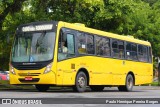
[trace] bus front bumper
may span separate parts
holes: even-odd
[[[17,75],[14,75],[10,73],[10,84],[17,84],[15,85],[22,84],[54,84],[52,85],[56,84],[56,77],[55,72],[51,71],[50,72],[45,74],[41,74],[37,76],[28,75],[22,76],[15,74]]]

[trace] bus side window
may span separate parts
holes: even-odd
[[[90,54],[94,54],[95,52],[94,43],[94,39],[93,35],[85,34],[87,39],[87,53]]]
[[[81,54],[86,54],[86,37],[83,33],[79,32],[77,35],[77,36],[78,41],[77,39],[78,46],[78,53]]]
[[[97,36],[96,36],[96,54],[99,55],[100,55],[101,52],[100,51],[101,37]]]
[[[96,39],[96,45],[97,55],[106,56],[110,56],[110,42],[108,38],[104,37],[97,36]]]
[[[58,49],[58,60],[62,60],[76,56],[75,55],[75,46],[74,35],[73,34],[69,32],[65,33],[61,33],[63,32],[61,30],[59,41],[59,42],[58,46],[59,44]]]
[[[118,58],[123,59],[124,57],[124,42],[122,41],[117,40],[113,39],[112,40],[112,53],[114,58]]]
[[[122,59],[124,58],[124,42],[122,41],[118,41],[118,46],[119,54],[119,58]]]
[[[152,63],[152,52],[151,47],[148,47],[148,54],[149,62]]]
[[[132,51],[131,47],[131,43],[127,42],[126,43],[126,58],[129,60],[133,59],[131,57],[131,49]]]
[[[118,46],[118,42],[119,41],[112,39],[112,53],[114,58],[119,58]]]
[[[137,60],[138,59],[137,56],[137,44],[126,42],[126,58],[129,60]]]
[[[67,57],[71,57],[75,56],[75,49],[74,36],[73,34],[67,34],[67,49],[68,47],[67,52]]]
[[[58,45],[58,60],[62,60],[66,59],[67,53],[67,46],[65,33],[64,33],[61,29],[60,34]]]
[[[106,56],[110,56],[110,39],[108,38],[103,38],[104,42],[103,43],[103,50],[104,48],[103,55]]]
[[[132,59],[135,60],[137,60],[138,59],[137,54],[137,45],[132,43],[131,48],[132,46],[132,52],[131,56],[132,54]]]
[[[148,46],[138,45],[138,57],[139,61],[145,62],[149,62],[148,61],[147,55],[148,57],[147,52],[148,54],[147,50],[147,47]]]

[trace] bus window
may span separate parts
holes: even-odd
[[[101,42],[101,38],[102,37],[96,36],[96,54],[99,55],[100,55],[101,51],[100,48]]]
[[[60,34],[59,43],[58,58],[58,60],[62,60],[72,57],[76,56],[75,55],[75,50],[74,39],[74,35],[69,33],[65,34],[62,33]]]
[[[152,60],[152,52],[151,47],[148,47],[149,52],[148,50],[149,54],[148,52],[149,57],[149,61],[151,64]]]
[[[119,54],[119,58],[122,59],[124,58],[124,42],[122,41],[118,41],[118,48]]]
[[[137,60],[137,45],[132,43],[126,42],[126,58],[129,60]]]
[[[98,36],[96,38],[96,54],[99,55],[103,55],[103,38]]]
[[[87,53],[90,54],[94,54],[95,52],[94,43],[94,39],[93,35],[91,35],[85,34],[87,39]]]
[[[61,53],[67,53],[68,49],[67,48],[67,40],[65,35],[61,29],[59,40],[58,44],[59,42],[58,47],[58,52]]]
[[[147,53],[147,47],[142,45],[138,45],[138,57],[139,61],[146,62],[148,62]]]
[[[117,54],[119,54],[118,49],[118,41],[113,39],[112,40],[112,53],[114,58],[118,58],[119,55]]]
[[[131,54],[132,48],[131,47],[131,43],[126,42],[126,57],[128,60],[132,59]]]
[[[123,59],[124,57],[124,42],[123,41],[119,41],[114,39],[112,39],[112,53],[114,58],[118,58]]]
[[[67,54],[68,57],[73,57],[75,54],[75,50],[74,39],[74,35],[72,34],[67,34],[67,44],[68,50],[67,48],[68,52],[68,56]]]
[[[78,41],[77,39],[78,46],[78,50],[79,54],[86,54],[86,38],[84,34],[79,32],[77,35],[77,36]]]
[[[110,56],[110,44],[109,46],[110,43],[108,38],[102,37],[97,36],[96,39],[96,53],[97,55],[106,56]]]
[[[110,56],[110,40],[107,38],[103,38],[104,42],[103,43],[103,48],[104,50],[103,55],[106,56]]]
[[[133,60],[137,60],[138,59],[137,54],[137,45],[135,44],[130,45],[132,46],[132,54],[131,52],[132,58]]]

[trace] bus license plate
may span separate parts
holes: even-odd
[[[32,77],[25,77],[25,80],[32,80]]]

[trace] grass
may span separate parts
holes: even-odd
[[[152,81],[151,86],[159,86],[160,85],[160,81],[159,83],[157,82],[153,82]]]
[[[150,84],[143,84],[140,86],[160,86],[160,82],[153,82]]]

